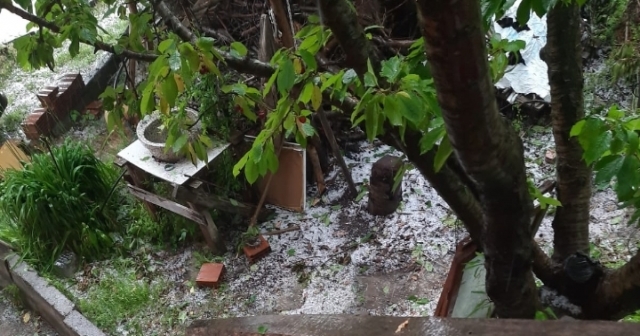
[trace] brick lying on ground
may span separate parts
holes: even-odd
[[[485,336],[536,336],[540,335],[551,336],[567,336],[571,335],[590,336],[613,335],[640,335],[640,329],[637,324],[599,321],[549,321],[494,319],[450,319],[431,317],[418,317],[412,318],[384,316],[344,315],[272,315],[268,316],[260,316],[194,321],[187,329],[186,336],[256,336],[260,335],[273,336],[380,336],[384,335],[421,336],[427,335],[442,336],[464,335]]]
[[[30,308],[39,314],[62,336],[101,336],[106,335],[101,331],[92,323],[88,320],[76,309],[74,304],[59,291],[48,283],[45,279],[41,277],[28,265],[20,260],[18,256],[12,253],[6,251],[7,249],[0,245],[0,285],[15,284],[24,295]]]

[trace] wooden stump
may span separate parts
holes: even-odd
[[[371,170],[369,191],[368,212],[373,215],[377,215],[382,216],[392,214],[398,207],[402,199],[402,182],[399,184],[397,189],[393,192],[394,178],[396,174],[402,166],[402,161],[397,157],[386,155],[374,163]]]

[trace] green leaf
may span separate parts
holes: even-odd
[[[640,119],[633,119],[631,120],[630,120],[625,123],[625,128],[635,131],[640,130]]]
[[[251,152],[252,154],[251,155],[254,163],[258,163],[262,158],[263,152],[263,147],[260,145],[254,145],[252,148]]]
[[[365,119],[365,128],[368,140],[373,141],[377,135],[378,129],[378,118],[379,114],[375,104],[370,104],[365,107],[365,111],[364,115]]]
[[[625,156],[624,161],[616,177],[617,177],[616,192],[620,201],[625,201],[631,197],[632,197],[634,192],[633,187],[638,184],[638,170],[640,167],[640,163],[636,156]]]
[[[163,53],[171,48],[173,48],[175,44],[175,41],[172,39],[168,39],[163,41],[158,45],[158,51],[160,51],[160,53]]]
[[[434,168],[436,172],[440,172],[439,171],[445,163],[449,156],[453,151],[452,147],[447,136],[445,136],[442,140],[439,146],[434,159]]]
[[[176,99],[178,95],[178,90],[177,85],[175,79],[173,75],[168,75],[163,81],[161,85],[162,95],[167,101],[170,107],[175,106]]]
[[[199,67],[200,61],[198,53],[196,51],[191,44],[185,42],[179,45],[178,49],[182,57],[188,61],[190,67],[193,71],[197,71]]]
[[[313,109],[317,111],[320,107],[322,103],[322,94],[321,89],[314,85],[313,84],[311,100]]]
[[[305,137],[310,137],[314,135],[315,134],[315,130],[311,124],[307,122],[302,124],[301,125],[301,130]]]
[[[305,64],[308,71],[313,71],[317,70],[317,63],[314,56],[307,51],[305,50],[299,50],[299,54],[300,56],[303,60]]]
[[[555,206],[559,207],[562,206],[560,202],[557,199],[550,197],[543,196],[539,196],[538,199],[541,204],[543,203],[543,204]]]
[[[640,139],[639,141],[638,134],[634,131],[627,131],[627,141],[628,139],[627,155],[634,155],[638,150]]]
[[[400,126],[403,124],[402,115],[399,110],[397,97],[394,95],[387,95],[384,99],[384,112],[392,126]]]
[[[618,109],[616,105],[614,105],[610,107],[607,114],[607,117],[612,119],[614,120],[618,120],[624,117],[624,112]]]
[[[524,25],[528,23],[530,16],[531,9],[532,5],[532,1],[538,1],[536,0],[522,0],[517,10],[517,21],[522,25]]]
[[[155,106],[155,101],[153,91],[154,87],[153,87],[152,83],[148,83],[144,90],[143,91],[142,98],[140,106],[140,110],[143,114],[147,114],[152,112],[154,110]]]
[[[526,42],[522,40],[516,40],[508,42],[504,48],[504,51],[509,52],[515,52],[521,50],[523,50],[526,46]]]
[[[214,44],[214,39],[210,37],[199,37],[196,41],[196,46],[200,49],[204,51],[209,51],[213,48]]]
[[[232,42],[230,46],[232,50],[234,50],[239,56],[243,57],[247,55],[247,48],[240,42],[234,41],[236,42]]]
[[[266,157],[266,161],[268,170],[272,173],[276,173],[279,167],[279,162],[277,157],[272,149],[265,151]]]
[[[244,168],[245,176],[247,180],[250,184],[252,184],[256,182],[259,176],[258,167],[256,163],[252,161],[247,161]]]
[[[188,134],[182,134],[181,136],[176,139],[172,146],[173,151],[177,153],[178,152],[186,145],[189,139],[189,138]]]
[[[428,133],[424,134],[420,141],[419,146],[420,144],[421,155],[432,149],[438,140],[442,139],[447,134],[443,126],[440,126],[429,131]]]
[[[402,114],[406,118],[411,122],[416,125],[420,123],[425,117],[425,114],[419,101],[417,97],[413,94],[402,91],[395,94],[398,101],[398,106]]]
[[[396,56],[392,58],[383,62],[382,64],[381,75],[389,80],[390,83],[395,83],[396,79],[400,72],[401,62],[399,57]]]
[[[594,169],[597,171],[595,179],[595,185],[602,185],[610,182],[613,177],[617,176],[621,168],[624,161],[624,157],[619,155],[611,155],[603,158],[595,165]]]
[[[568,135],[572,137],[580,135],[580,132],[582,132],[582,128],[583,128],[586,121],[583,119],[579,121],[572,127],[571,128],[571,133]]]
[[[173,51],[169,56],[169,65],[172,71],[177,71],[180,69],[181,65],[181,60],[180,55],[178,51]]]
[[[295,80],[295,71],[293,66],[293,62],[287,58],[279,66],[280,70],[277,77],[277,83],[278,91],[282,94],[286,93],[293,87]]]
[[[243,169],[247,162],[249,155],[250,152],[246,152],[243,157],[234,165],[233,169],[232,173],[233,172],[234,177],[237,177],[242,169]]]
[[[298,101],[303,102],[301,103],[307,104],[311,99],[312,93],[313,95],[313,90],[314,84],[311,82],[307,82],[303,88],[298,99]]]
[[[276,69],[276,70],[265,84],[263,92],[263,97],[267,97],[266,96],[271,90],[277,78],[279,73],[278,69]]]
[[[588,148],[585,149],[584,155],[585,163],[590,164],[601,157],[610,147],[611,139],[612,141],[612,136],[611,132],[607,131],[602,133],[595,138]]]
[[[343,71],[345,70],[341,70],[339,73],[332,76],[327,79],[323,83],[321,87],[321,91],[325,91],[328,88],[333,85],[339,80],[343,79],[343,76],[347,74]]]
[[[347,85],[352,83],[357,77],[357,73],[356,72],[354,69],[348,69],[344,74],[342,77],[342,83]]]

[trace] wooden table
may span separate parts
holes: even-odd
[[[227,198],[210,194],[200,188],[204,181],[196,177],[209,168],[214,159],[220,155],[229,147],[229,143],[221,143],[208,150],[208,162],[199,161],[196,166],[187,158],[173,164],[156,161],[149,150],[138,140],[137,140],[118,153],[115,164],[126,169],[128,174],[126,179],[129,192],[144,202],[146,208],[153,219],[157,220],[157,207],[163,208],[193,221],[198,224],[212,252],[219,254],[224,253],[225,249],[217,228],[208,210],[215,209],[251,216],[256,207]],[[168,183],[174,188],[170,199],[155,194],[153,190],[153,179]]]

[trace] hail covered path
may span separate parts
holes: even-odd
[[[31,312],[22,311],[0,293],[0,336],[33,336],[38,335],[57,336],[58,334],[45,322],[41,319],[33,316]]]

